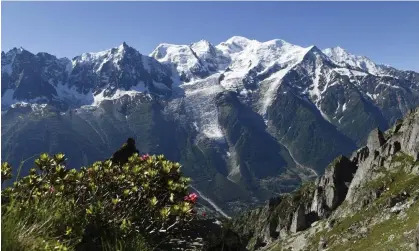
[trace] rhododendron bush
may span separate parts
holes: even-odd
[[[194,193],[188,194],[187,190],[189,178],[184,177],[180,171],[180,164],[166,160],[163,155],[154,156],[134,154],[127,163],[121,166],[113,163],[109,160],[95,163],[87,168],[83,167],[79,170],[66,168],[64,154],[57,154],[53,156],[42,154],[35,161],[35,167],[31,169],[29,175],[21,178],[12,185],[2,191],[2,203],[3,210],[24,210],[28,208],[33,209],[46,201],[62,201],[69,209],[67,213],[62,215],[62,222],[57,223],[57,236],[62,236],[63,239],[76,236],[78,244],[89,245],[85,243],[109,236],[116,236],[128,237],[139,233],[152,236],[161,233],[167,234],[181,227],[185,228],[194,217],[194,206],[198,196]],[[11,167],[6,163],[2,163],[2,180],[11,178]]]

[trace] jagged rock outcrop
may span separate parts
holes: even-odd
[[[266,206],[244,214],[233,220],[233,227],[239,234],[243,234],[243,228],[248,241],[247,247],[251,250],[255,250],[261,247],[268,251],[270,247],[277,247],[272,243],[282,243],[285,251],[292,247],[298,250],[324,250],[329,244],[341,245],[340,240],[349,241],[335,232],[329,235],[319,235],[315,237],[316,243],[300,243],[307,240],[311,233],[309,229],[315,221],[319,221],[322,227],[316,227],[313,232],[327,233],[329,229],[341,225],[338,231],[346,232],[349,239],[368,238],[371,228],[383,227],[382,221],[394,219],[404,219],[408,217],[416,217],[414,211],[419,205],[417,201],[419,197],[419,164],[418,160],[419,148],[419,108],[410,111],[403,120],[397,121],[395,125],[384,133],[377,128],[370,132],[366,145],[353,153],[351,157],[339,156],[326,168],[325,173],[313,182],[304,184],[295,192],[269,200]],[[415,245],[419,248],[419,228],[411,231],[403,231],[402,236],[409,236],[410,240],[415,241]],[[390,235],[386,241],[392,241],[395,237]],[[361,215],[364,210],[369,211],[366,216]],[[378,235],[381,239],[387,232]],[[390,218],[396,213],[398,217]],[[401,227],[405,225],[401,224],[394,227]],[[299,235],[303,230],[306,234]],[[293,243],[298,239],[299,244]],[[380,229],[374,231],[384,231]]]
[[[377,128],[373,130],[372,130],[369,135],[368,137],[367,144],[368,149],[377,149],[382,146],[385,142],[385,139],[382,132]]]
[[[290,230],[292,233],[303,230],[307,228],[307,224],[306,220],[305,209],[303,206],[299,206],[295,212],[294,212],[291,225]]]
[[[316,180],[316,188],[313,200],[312,202],[311,211],[316,213],[320,219],[329,216],[329,214],[341,204],[345,198],[350,183],[357,168],[356,164],[344,156],[340,156],[332,162],[325,170],[325,174]]]
[[[252,250],[267,245],[277,239],[281,239],[285,238],[290,234],[305,230],[310,227],[312,223],[325,218],[344,201],[350,183],[357,168],[354,162],[343,156],[338,156],[327,168],[324,175],[318,178],[313,182],[308,182],[304,184],[295,192],[270,199],[265,207],[254,210],[240,216],[233,222],[233,228],[243,235],[248,237],[248,248]],[[247,221],[255,223],[254,225],[247,225]]]
[[[368,137],[367,146],[360,149],[354,153],[351,159],[358,167],[358,169],[351,183],[347,196],[348,202],[353,203],[361,198],[363,193],[360,188],[367,182],[376,178],[380,173],[375,170],[382,168],[388,169],[392,167],[393,155],[400,151],[418,160],[419,150],[419,108],[411,110],[402,121],[397,123],[389,132],[390,136],[385,140],[383,133],[378,129],[373,130]]]

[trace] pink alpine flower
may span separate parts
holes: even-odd
[[[55,191],[55,190],[54,186],[51,186],[49,190],[51,192],[49,193],[54,193]]]
[[[198,198],[198,195],[196,193],[192,193],[184,197],[184,200],[187,201],[192,201],[190,202],[195,203],[197,198]]]
[[[140,158],[142,161],[146,160],[150,157],[149,154],[145,154],[140,157]]]

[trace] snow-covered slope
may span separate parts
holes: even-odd
[[[235,36],[216,46],[212,46],[208,41],[200,41],[189,46],[185,45],[175,45],[163,44],[158,46],[150,56],[155,57],[160,63],[173,65],[182,77],[186,75],[187,82],[183,85],[192,85],[195,83],[202,83],[203,79],[208,78],[221,91],[225,90],[238,92],[244,96],[254,91],[257,77],[264,79],[258,85],[266,87],[264,88],[261,100],[261,112],[265,111],[274,97],[278,86],[282,77],[293,67],[302,61],[305,56],[313,47],[306,48],[291,44],[279,39],[263,42],[248,39],[243,37]],[[213,77],[209,78],[211,74],[218,77],[219,81],[212,81]]]
[[[217,121],[217,111],[214,98],[217,94],[226,91],[235,91],[245,98],[251,94],[255,89],[250,82],[254,78],[255,85],[259,76],[263,80],[258,83],[265,88],[261,89],[260,107],[261,113],[265,113],[267,108],[275,97],[275,93],[282,77],[295,65],[302,61],[304,57],[313,47],[304,48],[299,46],[290,44],[282,40],[274,40],[262,42],[241,37],[233,37],[215,47],[206,41],[202,40],[189,46],[164,44],[160,45],[150,54],[163,64],[172,65],[184,81],[179,86],[185,90],[185,105],[191,108],[189,113],[193,115],[196,128],[209,138],[223,139],[223,135]]]
[[[249,40],[245,42],[244,38],[233,37],[226,42],[217,46],[221,50],[225,53],[239,47],[243,50],[230,54],[231,62],[232,62],[229,66],[229,71],[226,72],[222,84],[224,86],[228,89],[241,88],[241,79],[245,78],[249,71],[255,68],[257,72],[263,74],[265,69],[275,65],[281,65],[282,69],[290,68],[302,60],[304,56],[311,48],[305,48],[290,44],[282,40],[273,40],[265,42],[261,42]]]
[[[330,57],[334,61],[338,64],[342,66],[350,66],[361,69],[371,74],[376,75],[385,75],[386,69],[387,67],[382,65],[378,65],[365,56],[359,56],[348,53],[346,50],[338,46],[337,47],[329,48],[323,50],[323,53]],[[352,73],[347,73],[350,74]]]
[[[160,44],[150,55],[163,64],[172,66],[174,71],[180,75],[180,86],[186,90],[185,95],[189,97],[198,93],[211,93],[204,102],[188,98],[191,107],[202,107],[207,103],[209,108],[213,102],[211,97],[222,91],[232,91],[238,93],[242,99],[256,109],[258,113],[265,117],[268,109],[278,96],[278,91],[281,85],[285,84],[293,89],[293,93],[297,93],[300,98],[315,106],[324,119],[333,124],[341,124],[344,115],[339,116],[330,112],[331,108],[337,106],[341,107],[350,101],[350,97],[340,97],[333,106],[329,97],[332,90],[338,88],[348,88],[352,89],[381,109],[391,109],[385,96],[400,96],[402,92],[395,94],[395,87],[410,93],[413,87],[414,93],[419,90],[417,78],[408,75],[418,73],[411,73],[400,71],[390,67],[376,64],[366,57],[353,55],[338,47],[321,51],[315,46],[303,47],[278,39],[262,42],[239,36],[235,36],[215,46],[204,40],[188,45]],[[398,114],[403,114],[413,101],[401,101],[399,97],[400,102]],[[215,120],[204,118],[209,113],[201,113],[195,109],[194,113],[200,113],[204,117],[199,121],[209,121],[211,125],[205,127],[218,128]],[[196,85],[193,92],[189,91],[192,85]],[[413,99],[414,94],[406,99]],[[340,108],[340,113],[346,113]],[[214,109],[211,114],[216,113]]]
[[[173,68],[174,72],[178,73],[182,82],[186,82],[193,81],[194,79],[206,77],[213,73],[223,69],[228,66],[229,60],[220,51],[207,41],[201,39],[201,41],[188,45],[183,45],[161,44],[150,54],[150,57],[154,57],[160,62],[164,64],[169,65]]]

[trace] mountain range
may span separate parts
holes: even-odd
[[[236,36],[215,46],[204,40],[188,45],[161,44],[147,57],[125,43],[117,47],[101,52],[83,54],[72,59],[58,58],[47,53],[34,54],[22,48],[15,48],[1,54],[2,159],[16,166],[24,159],[43,152],[64,152],[68,157],[68,166],[88,165],[96,160],[107,158],[129,137],[134,137],[139,150],[144,153],[164,153],[168,158],[183,164],[183,173],[193,178],[192,187],[205,199],[207,204],[224,216],[233,215],[246,208],[258,205],[273,196],[294,190],[301,182],[322,174],[330,161],[340,154],[348,154],[366,143],[369,132],[375,128],[386,130],[411,109],[419,105],[419,73],[395,69],[390,66],[377,64],[366,57],[353,55],[339,47],[321,50],[315,46],[303,47],[278,39],[262,42]]]

